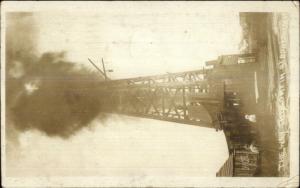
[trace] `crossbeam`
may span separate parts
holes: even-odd
[[[129,79],[116,80],[103,83],[101,87],[105,93],[105,104],[106,110],[110,112],[155,119],[194,125],[219,129],[220,127],[218,119],[219,115],[223,108],[224,92],[224,84],[220,81],[211,81],[206,78],[207,70],[198,70],[196,71],[192,71],[154,76],[140,77]]]

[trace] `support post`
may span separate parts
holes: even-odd
[[[184,115],[184,119],[188,119],[185,117],[187,117],[186,113],[187,109],[186,104],[185,91],[185,87],[184,85],[182,89],[183,99],[183,105]]]
[[[102,63],[103,69],[105,80],[107,80],[107,76],[105,67],[104,62],[102,57]]]

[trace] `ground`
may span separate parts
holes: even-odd
[[[288,141],[289,135],[289,129],[287,116],[289,107],[288,100],[288,79],[289,75],[288,66],[288,53],[287,49],[288,43],[288,19],[285,14],[275,13],[277,14],[267,14],[260,15],[262,19],[257,19],[257,23],[254,27],[258,43],[256,51],[257,57],[257,78],[259,98],[256,107],[257,121],[256,125],[258,130],[259,135],[257,139],[257,143],[261,150],[260,154],[261,158],[259,176],[289,176],[289,145]]]

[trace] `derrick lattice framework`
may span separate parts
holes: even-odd
[[[220,113],[223,109],[224,93],[224,83],[219,80],[209,80],[207,75],[210,73],[210,69],[202,69],[200,70],[168,74],[153,76],[141,77],[117,80],[104,82],[101,87],[104,93],[105,97],[103,104],[106,111],[134,116],[188,124],[211,128],[220,129],[219,120]]]
[[[255,54],[234,54],[220,56],[217,60],[207,61],[205,69],[160,75],[116,80],[109,80],[103,81],[96,89],[100,88],[101,92],[96,92],[101,94],[102,110],[112,113],[126,114],[127,115],[148,118],[193,125],[221,130],[224,132],[230,156],[217,173],[217,176],[253,176],[259,168],[259,151],[252,150],[249,144],[255,143],[257,136],[257,131],[255,126],[245,118],[245,114],[252,113],[253,109],[257,102],[257,66]]]

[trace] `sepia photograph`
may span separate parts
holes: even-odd
[[[7,187],[204,187],[299,187],[299,1],[278,2],[175,2],[129,1],[77,2],[68,1],[64,2],[1,2],[1,172],[2,186]]]

